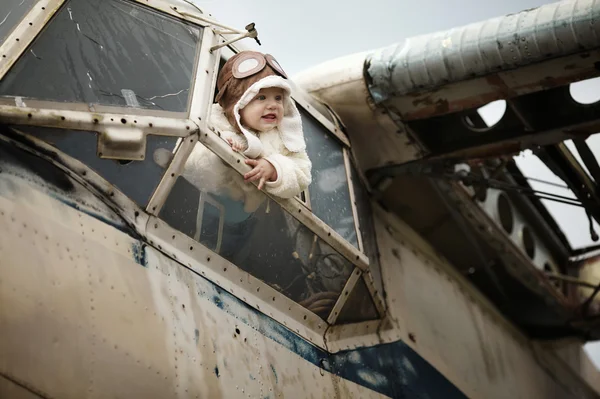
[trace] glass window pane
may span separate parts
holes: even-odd
[[[357,283],[343,307],[341,312],[335,324],[344,324],[378,319],[379,316],[367,287],[362,277],[361,277]]]
[[[354,246],[358,247],[355,224],[353,215],[342,146],[331,134],[305,111],[299,108],[301,113],[304,133],[307,146],[307,152],[312,163],[312,171],[313,181],[309,188],[311,206],[313,213],[327,224]]]
[[[172,151],[178,138],[159,136],[147,136],[146,156],[144,161],[121,161],[98,158],[96,153],[97,145],[97,133],[93,132],[56,129],[26,126],[18,126],[16,129],[36,137],[47,142],[66,154],[82,162],[91,168],[108,181],[113,184],[122,192],[141,206],[145,207],[159,182],[164,171],[152,161],[155,150],[163,148]]]
[[[25,97],[43,100],[144,108],[181,112],[187,111],[196,51],[201,39],[201,29],[126,1],[118,0],[70,0],[61,9],[32,45],[0,83],[0,95]]]
[[[253,192],[256,196],[254,210],[245,210],[243,201],[234,200],[228,194],[209,184],[212,168],[202,168],[194,174],[186,174],[178,179],[159,216],[173,227],[200,242],[237,266],[253,275],[325,319],[336,301],[353,269],[353,265],[285,211],[280,206],[253,187]],[[195,180],[193,184],[186,179]]]
[[[27,13],[31,10],[32,6],[36,3],[36,0],[2,0],[2,8],[0,11],[0,46],[3,44],[7,37],[13,30]]]
[[[352,164],[351,169],[351,176],[355,193],[355,198],[360,230],[364,254],[369,258],[369,269],[373,278],[378,293],[383,296],[384,292],[378,249],[375,232],[372,210],[369,196],[367,191],[364,187],[354,166]]]

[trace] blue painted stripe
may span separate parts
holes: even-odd
[[[227,313],[321,369],[392,398],[414,398],[418,399],[445,398],[450,399],[467,397],[432,366],[402,341],[355,349],[332,354],[315,346],[286,327],[241,300],[204,277],[194,272],[197,276],[196,282],[202,296]],[[142,266],[147,267],[145,243],[135,242],[132,248],[133,259]],[[61,202],[98,219],[125,233],[124,228],[100,216],[80,208],[76,203],[57,197]],[[277,379],[276,365],[270,365]],[[215,369],[217,376],[219,371]]]
[[[392,398],[409,398],[424,399],[439,398],[450,399],[467,398],[464,394],[416,352],[402,341],[344,351],[333,354],[317,347],[276,321],[250,306],[230,293],[222,289],[198,274],[197,284],[201,296],[206,298],[219,308],[265,336],[283,346],[319,368],[372,390]],[[277,364],[271,366],[277,380]]]
[[[148,267],[148,261],[146,255],[146,246],[145,244],[141,244],[139,241],[135,241],[131,246],[133,257],[136,262],[144,267]]]
[[[461,392],[433,367],[402,341],[351,350],[332,354],[317,347],[287,328],[216,285],[199,274],[196,282],[203,296],[227,313],[321,369],[380,393],[395,398],[466,398]],[[48,194],[65,204],[89,215],[131,236],[133,231],[122,225],[81,207],[74,201],[53,193]],[[132,256],[139,265],[147,266],[145,243],[138,242],[133,245]],[[276,369],[278,365],[271,365],[277,384],[278,378]],[[219,369],[215,367],[215,374],[219,377]],[[194,335],[198,334],[196,329]]]

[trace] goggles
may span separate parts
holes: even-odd
[[[217,82],[218,93],[215,99],[218,102],[227,89],[233,78],[242,79],[257,74],[263,70],[267,64],[279,75],[287,79],[287,76],[280,65],[272,55],[251,51],[244,51],[232,57],[226,64],[232,63],[228,68],[224,67]]]

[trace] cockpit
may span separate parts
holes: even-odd
[[[292,96],[301,115],[308,155],[312,164],[312,184],[295,198],[282,199],[259,192],[262,197],[255,209],[248,211],[242,202],[219,192],[218,188],[193,185],[182,174],[194,146],[204,146],[238,174],[248,170],[241,155],[232,152],[208,118],[215,94],[215,81],[220,66],[238,50],[227,43],[229,36],[213,31],[211,19],[186,2],[107,0],[50,0],[45,2],[9,0],[9,14],[0,26],[0,116],[12,133],[58,155],[72,166],[81,180],[93,181],[109,202],[118,199],[120,211],[140,227],[149,244],[238,296],[250,305],[260,308],[255,298],[280,303],[300,323],[311,323],[323,332],[327,325],[363,322],[381,319],[385,312],[374,230],[364,180],[353,162],[352,149],[339,119],[329,108],[295,87]],[[174,248],[185,257],[176,257]]]

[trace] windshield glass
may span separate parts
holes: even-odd
[[[118,0],[79,0],[66,3],[0,83],[0,95],[16,96],[41,100],[140,108],[178,112],[185,112],[188,108],[188,96],[191,85],[196,53],[201,39],[201,29],[129,2]]]

